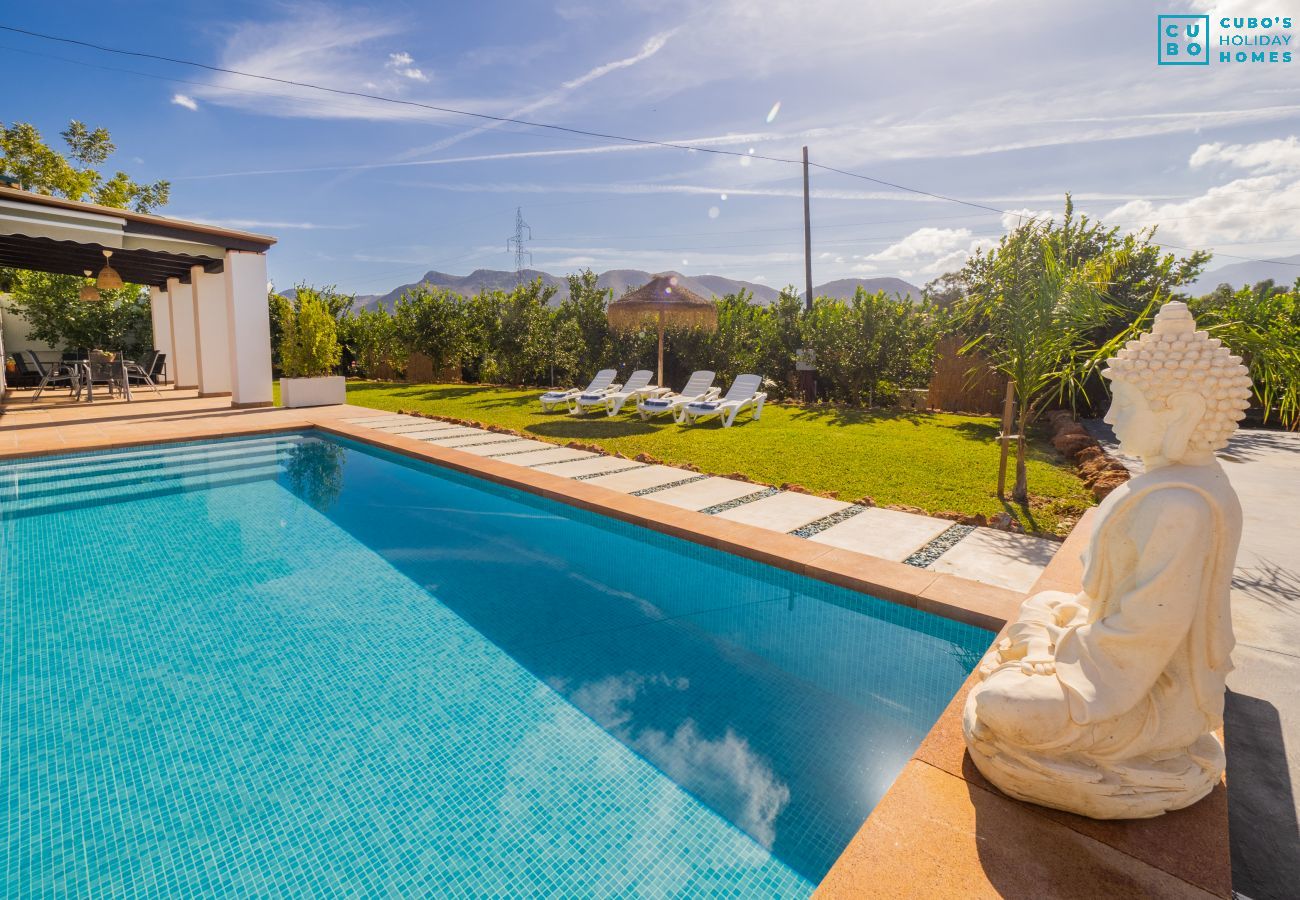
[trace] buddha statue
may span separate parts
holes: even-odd
[[[1104,371],[1114,390],[1107,418],[1125,451],[1142,459],[1146,470],[1110,494],[1098,508],[1085,555],[1081,592],[1046,591],[1030,597],[978,667],[978,680],[965,705],[963,725],[968,750],[979,771],[1002,791],[1015,798],[1100,819],[1152,817],[1197,802],[1219,782],[1226,762],[1217,731],[1222,725],[1225,686],[1233,643],[1229,591],[1241,530],[1241,507],[1214,453],[1226,444],[1249,403],[1251,380],[1241,360],[1197,328],[1185,303],[1168,302],[1158,311],[1152,331],[1126,344]]]

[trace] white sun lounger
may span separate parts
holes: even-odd
[[[653,397],[645,397],[637,401],[637,409],[643,421],[657,415],[669,412],[676,418],[681,407],[691,402],[711,400],[719,395],[720,390],[713,386],[715,372],[706,370],[694,371],[683,389],[680,393],[668,393]]]
[[[720,399],[692,402],[681,407],[678,421],[684,424],[693,424],[705,418],[715,415],[723,419],[723,427],[730,427],[743,409],[752,407],[754,420],[760,419],[762,407],[767,395],[757,389],[761,386],[761,376],[743,373],[736,378],[725,396]]]
[[[565,390],[549,391],[539,398],[544,411],[553,411],[558,405],[571,409],[574,401],[581,395],[586,394],[595,395],[608,393],[618,389],[622,385],[614,383],[617,373],[616,369],[605,369],[598,372],[589,385],[584,389],[573,388]]]
[[[628,401],[651,397],[656,397],[670,392],[667,388],[660,387],[650,383],[654,373],[648,370],[636,370],[621,389],[607,394],[599,401],[588,401],[580,397],[578,401],[579,407],[603,403],[609,416],[616,416]]]

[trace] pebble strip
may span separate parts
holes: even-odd
[[[925,568],[934,562],[953,546],[975,530],[975,526],[961,525],[953,525],[908,557],[904,562],[915,567]]]
[[[644,466],[640,463],[634,463],[633,465],[618,469],[593,473],[584,475],[573,476],[571,480],[579,481],[580,480],[587,480],[634,470]]]
[[[679,480],[660,485],[642,489],[632,492],[630,496],[644,496],[672,488],[713,477],[705,474],[699,474]]]
[[[714,515],[779,493],[779,489],[770,487],[726,502],[705,508],[699,511],[707,515]]]
[[[861,513],[866,507],[854,505],[814,521],[788,533],[794,536],[809,538]]]
[[[466,447],[476,447],[494,444],[512,442],[521,439],[511,436],[506,437],[499,437],[489,440],[477,441],[473,443],[464,444],[460,444],[450,447],[446,449],[458,449]]]

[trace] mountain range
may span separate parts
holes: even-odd
[[[405,292],[421,285],[449,290],[466,297],[483,291],[510,290],[518,282],[515,271],[479,269],[467,275],[461,276],[430,270],[418,282],[400,285],[385,294],[357,295],[354,308],[373,308],[380,305],[389,308]],[[690,276],[670,271],[684,287],[704,297],[721,296],[744,289],[752,292],[755,302],[761,305],[769,304],[779,296],[779,291],[767,285],[708,274]],[[882,290],[889,294],[899,294],[915,300],[921,297],[921,289],[897,277],[840,279],[814,287],[814,295],[850,298],[859,285],[871,293]],[[657,274],[635,269],[615,269],[600,273],[597,282],[598,288],[611,290],[616,298],[647,283]],[[541,279],[544,285],[556,287],[555,304],[568,296],[568,284],[566,279],[541,271],[529,269],[522,272],[525,280]]]
[[[1300,254],[1269,261],[1249,261],[1229,264],[1202,274],[1199,279],[1184,291],[1192,296],[1200,296],[1212,292],[1219,284],[1228,283],[1233,287],[1252,286],[1261,281],[1271,279],[1280,286],[1291,286],[1300,275]]]

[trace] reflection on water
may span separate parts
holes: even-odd
[[[991,634],[458,475],[430,473],[422,464],[348,448],[341,488],[306,487],[308,497],[334,494],[334,503],[316,507],[475,628],[627,747],[810,880],[820,879],[883,794],[992,638]],[[313,458],[298,471],[328,479],[344,470]]]
[[[343,488],[343,468],[346,461],[346,452],[342,446],[332,442],[310,438],[291,446],[285,464],[285,473],[290,490],[318,511],[325,511],[335,503]]]
[[[644,720],[655,718],[642,712],[639,720],[634,716],[633,707],[644,695],[647,709],[653,709],[657,702],[656,692],[664,690],[684,692],[690,687],[688,678],[671,678],[662,674],[649,677],[633,672],[581,684],[574,689],[553,679],[551,684],[600,725],[651,762],[680,785],[700,796],[708,798],[718,811],[746,831],[768,850],[772,848],[775,820],[790,799],[790,789],[775,776],[769,765],[752,750],[748,742],[728,727],[723,735],[712,739],[702,736],[693,718],[682,720],[671,733],[646,725]]]

